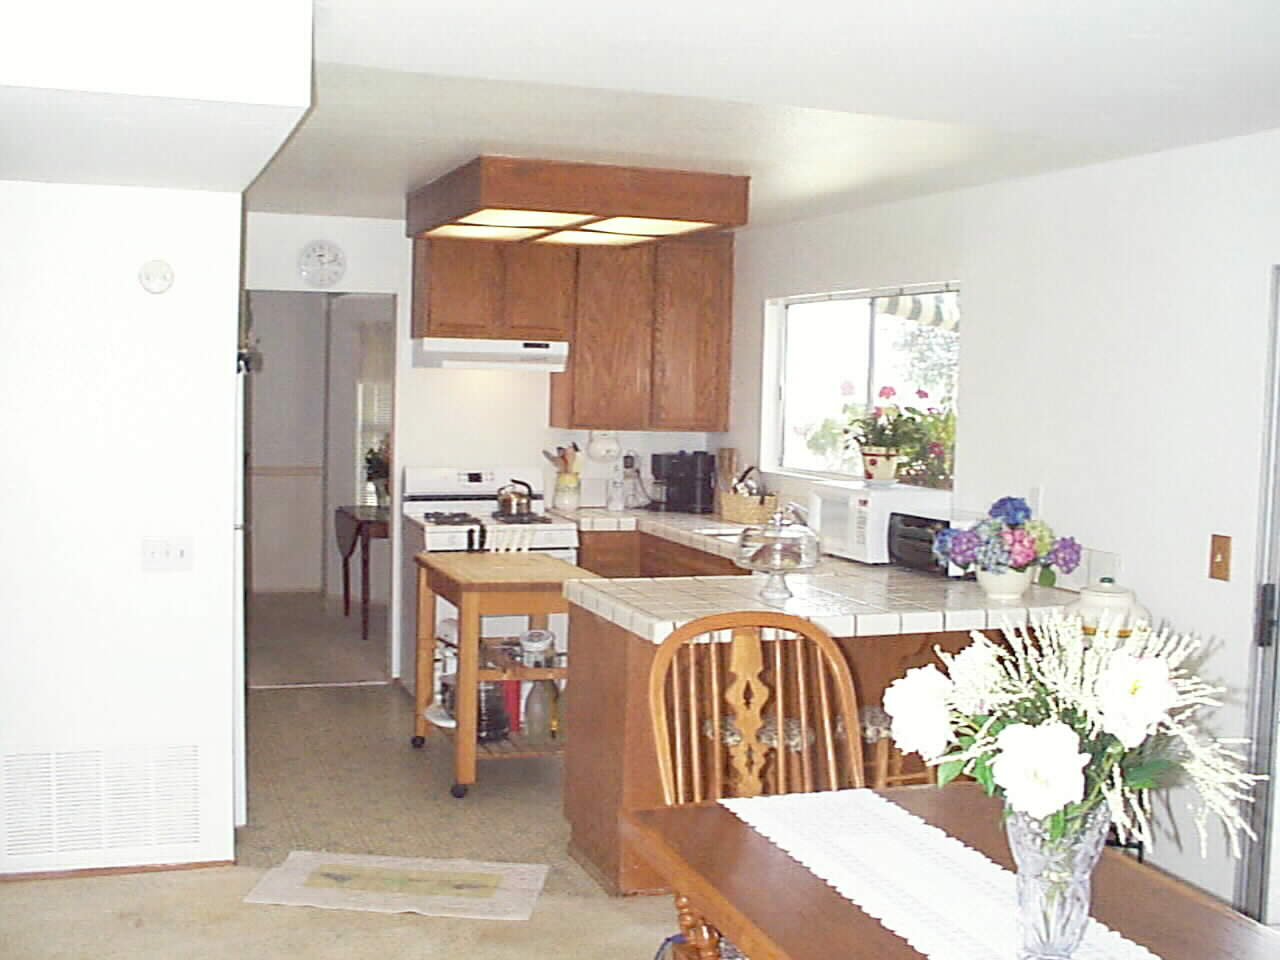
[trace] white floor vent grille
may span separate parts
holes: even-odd
[[[3,760],[4,853],[7,859],[73,852],[199,843],[199,752],[196,746],[168,746],[9,754]]]

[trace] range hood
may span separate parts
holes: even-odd
[[[440,368],[500,369],[547,372],[564,372],[570,346],[568,342],[494,339],[445,338],[430,337],[414,339],[412,363],[415,367]]]

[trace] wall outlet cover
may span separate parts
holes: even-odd
[[[1209,578],[1225,581],[1230,581],[1231,543],[1231,536],[1216,534],[1211,536]]]

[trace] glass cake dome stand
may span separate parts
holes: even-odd
[[[766,525],[745,528],[738,539],[735,562],[739,567],[767,574],[767,579],[757,595],[760,599],[772,604],[781,604],[793,595],[785,579],[787,573],[800,572],[816,567],[819,559],[819,539],[812,529],[794,519],[795,505],[789,504],[784,508],[775,511]]]

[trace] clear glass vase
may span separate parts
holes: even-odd
[[[1110,810],[1102,803],[1077,822],[1058,841],[1050,838],[1046,821],[1036,820],[1022,813],[1009,811],[1006,817],[1006,830],[1011,852],[1017,866],[1017,892],[1019,912],[1020,946],[1017,960],[1068,960],[1082,941],[1089,916],[1092,874],[1103,848],[1110,824]]]

